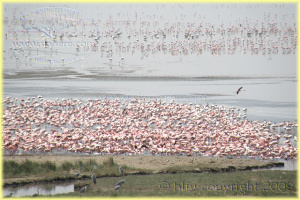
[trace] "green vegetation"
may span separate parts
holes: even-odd
[[[265,170],[261,171],[243,171],[237,172],[215,173],[210,172],[198,173],[163,174],[139,175],[129,175],[122,177],[105,177],[97,179],[97,184],[95,185],[89,180],[80,181],[80,183],[75,184],[75,193],[55,195],[56,196],[64,197],[73,196],[89,197],[96,196],[108,196],[112,197],[121,196],[125,197],[150,196],[177,196],[175,197],[191,196],[195,197],[200,196],[292,196],[296,196],[297,181],[296,178],[297,171],[280,171]],[[114,189],[114,184],[124,178],[126,181],[117,192]],[[85,185],[88,184],[87,191],[84,193],[79,193],[81,186]]]
[[[274,171],[270,170],[258,171],[234,171],[236,168],[232,166],[227,168],[218,165],[213,168],[204,165],[198,168],[194,166],[177,166],[167,167],[163,170],[154,173],[150,170],[132,168],[122,164],[125,176],[120,177],[118,166],[111,157],[101,164],[92,159],[83,161],[64,162],[60,165],[48,161],[44,162],[35,162],[28,160],[22,162],[8,161],[4,161],[4,184],[14,184],[34,182],[38,181],[42,182],[63,181],[77,179],[74,174],[81,168],[80,181],[76,181],[74,186],[75,192],[64,194],[55,195],[51,197],[67,197],[80,196],[84,197],[93,196],[107,196],[112,197],[123,196],[127,197],[140,196],[175,196],[179,197],[186,196],[282,196],[296,196],[297,180],[296,171]],[[118,191],[113,190],[114,184],[123,179],[127,180]],[[97,182],[94,186],[90,177],[93,172],[97,177]],[[88,185],[86,193],[79,193],[79,191],[84,185]]]
[[[61,169],[64,171],[69,171],[74,167],[72,163],[68,162],[65,162],[61,165]]]
[[[13,161],[4,161],[4,173],[3,171],[4,178],[18,178],[27,177],[33,175],[43,176],[48,179],[53,179],[59,175],[61,175],[61,177],[57,179],[62,179],[62,177],[69,179],[75,178],[74,174],[79,172],[81,166],[81,174],[79,178],[89,178],[93,171],[97,177],[119,176],[119,165],[114,162],[113,158],[109,158],[109,159],[101,164],[98,164],[94,159],[90,159],[85,162],[77,161],[73,163],[69,162],[64,162],[58,166],[55,163],[48,161],[42,163],[38,162],[34,162],[27,159],[20,163]],[[124,168],[125,173],[134,174],[136,173],[141,174],[150,173],[150,171],[136,169],[123,165],[123,170]],[[63,172],[63,175],[60,173]]]
[[[38,174],[52,172],[58,171],[57,170],[56,164],[49,161],[47,161],[43,163],[32,162],[32,161],[26,159],[24,162],[20,163],[18,163],[14,161],[4,161],[4,178],[17,177],[21,177],[36,174]]]

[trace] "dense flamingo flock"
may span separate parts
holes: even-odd
[[[62,150],[66,152],[105,154],[123,154],[134,155],[148,153],[157,154],[180,155],[227,156],[260,158],[265,159],[277,158],[296,159],[298,149],[292,144],[291,139],[297,140],[296,136],[291,133],[292,129],[296,129],[297,123],[284,122],[279,124],[265,121],[262,123],[246,119],[247,108],[241,110],[231,107],[227,109],[225,106],[209,105],[182,104],[172,101],[168,103],[161,100],[136,99],[129,101],[116,99],[90,100],[83,102],[78,99],[47,100],[39,96],[35,98],[21,99],[7,97],[3,101],[3,148],[7,153],[42,152],[51,152],[55,150]]]

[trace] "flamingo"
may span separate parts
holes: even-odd
[[[236,94],[240,94],[239,93],[243,87],[240,87],[236,92]]]

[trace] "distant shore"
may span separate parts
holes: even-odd
[[[74,78],[78,79],[83,78],[95,79],[108,80],[123,80],[146,81],[181,81],[218,80],[232,80],[255,79],[259,79],[282,78],[297,78],[295,77],[290,77],[282,76],[284,77],[266,76],[228,76],[224,75],[209,76],[211,75],[203,76],[194,76],[180,75],[176,76],[172,75],[168,76],[163,75],[159,76],[155,75],[147,75],[129,74],[125,71],[120,70],[116,71],[99,70],[91,69],[85,69],[87,70],[82,72],[76,68],[72,68],[60,69],[62,68],[54,69],[56,68],[48,69],[44,69],[40,68],[42,69],[38,69],[32,70],[33,69],[12,71],[8,70],[3,72],[3,78],[8,80],[11,79],[35,79],[56,78],[58,79],[65,78],[63,79]]]

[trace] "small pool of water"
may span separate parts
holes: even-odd
[[[11,192],[13,197],[30,196],[31,196],[36,193],[37,193],[37,189],[39,188],[39,195],[53,195],[57,194],[74,192],[74,183],[70,182],[66,183],[52,183],[33,185],[32,184],[21,186],[12,186],[3,188],[3,196],[9,195]]]
[[[284,166],[280,167],[265,168],[261,169],[254,169],[251,171],[264,170],[297,170],[297,160],[290,160],[278,159],[276,160],[275,158],[274,162],[283,162],[284,164]]]

